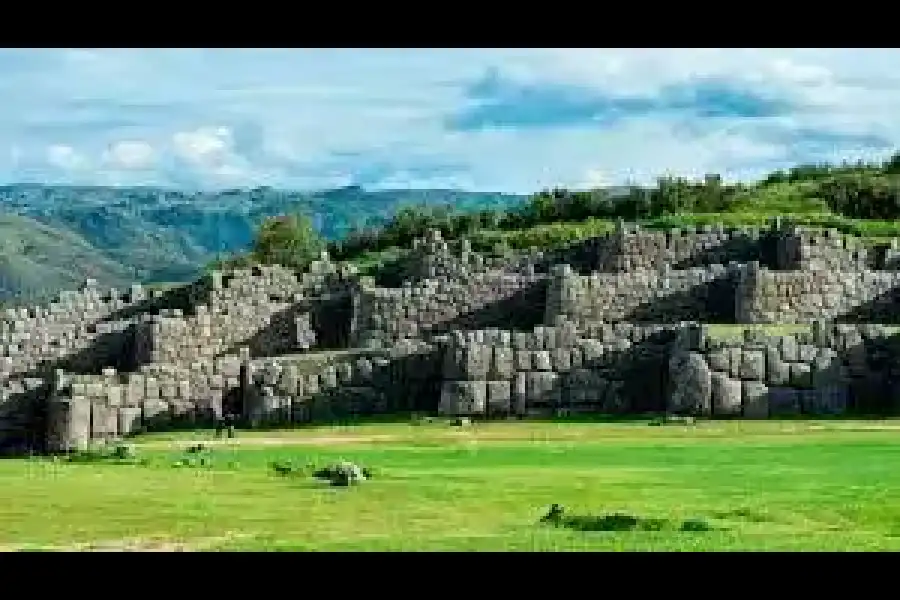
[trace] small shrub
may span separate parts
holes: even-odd
[[[680,529],[684,532],[703,532],[716,530],[713,526],[703,519],[695,518],[686,520],[683,522]]]
[[[73,452],[66,457],[69,462],[83,463],[98,462],[119,462],[132,463],[137,457],[137,453],[136,449],[133,445],[122,442],[118,442],[113,444],[105,443],[99,443],[93,444],[85,450]]]
[[[675,530],[683,532],[699,532],[712,531],[717,529],[704,520],[697,518],[686,520],[678,526],[665,519],[641,517],[623,513],[614,513],[597,516],[589,515],[565,515],[565,509],[560,505],[554,503],[546,515],[541,518],[541,522],[582,532],[606,532]]]
[[[665,528],[666,521],[662,519],[643,518],[621,513],[616,513],[599,516],[577,516],[565,517],[561,520],[561,524],[568,528],[586,532],[593,531],[604,531],[608,532],[623,531],[659,531]]]
[[[136,448],[132,444],[120,443],[115,446],[112,451],[112,457],[119,460],[128,460],[136,458],[137,454]]]
[[[414,425],[420,425],[431,424],[435,422],[435,418],[427,415],[423,415],[416,413],[414,413],[411,418],[411,423]]]
[[[279,461],[271,463],[270,464],[271,469],[278,475],[284,476],[295,475],[302,470],[288,461]]]
[[[195,468],[204,467],[211,467],[213,463],[209,448],[203,444],[196,444],[185,449],[185,455],[175,461],[173,466],[180,467],[191,467]]]

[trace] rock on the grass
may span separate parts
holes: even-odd
[[[344,487],[363,482],[367,479],[364,469],[353,463],[348,461],[342,461],[342,462],[329,466],[316,472],[315,477],[328,480],[332,485]]]

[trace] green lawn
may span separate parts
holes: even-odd
[[[210,439],[209,432],[147,436],[136,441],[141,464],[69,463],[41,459],[0,461],[0,549],[49,547],[72,548],[81,543],[168,549],[179,542],[188,549],[289,550],[795,550],[900,550],[900,422],[800,421],[708,423],[650,427],[647,423],[537,422],[499,422],[458,429],[446,424],[379,424],[239,434],[237,440],[212,447],[210,467],[175,466],[189,440]],[[324,463],[341,457],[375,468],[377,477],[355,488],[333,488],[305,477],[277,477],[268,466],[272,460]],[[641,518],[666,520],[658,531],[580,531],[537,523],[549,505],[557,501],[577,516],[625,513]],[[684,519],[700,519],[714,530],[683,533],[678,527]]]

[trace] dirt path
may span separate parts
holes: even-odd
[[[60,546],[48,545],[0,545],[0,552],[41,551],[86,552],[192,552],[208,550],[219,544],[236,539],[253,537],[248,534],[229,534],[222,536],[198,538],[187,540],[175,540],[155,538],[137,538],[114,540],[107,540]]]
[[[497,442],[509,441],[543,441],[572,442],[586,439],[601,441],[606,438],[589,429],[574,429],[554,431],[519,430],[515,429],[487,431],[467,428],[412,433],[353,435],[328,435],[314,434],[307,436],[300,434],[281,436],[248,436],[229,439],[197,439],[165,440],[136,443],[139,447],[148,449],[185,448],[201,443],[213,447],[236,447],[327,446],[378,443],[399,443],[425,440],[435,442],[448,441]],[[749,432],[748,438],[787,438],[805,432],[900,431],[900,423],[830,423],[826,424],[811,424],[800,427],[788,427],[773,431]],[[647,439],[660,440],[659,434],[654,434]],[[612,435],[608,438],[615,441],[619,436]],[[714,439],[714,435],[706,439]]]
[[[280,446],[356,444],[399,441],[410,439],[415,439],[410,436],[390,435],[384,435],[356,436],[325,436],[303,437],[248,437],[228,439],[208,439],[161,441],[142,443],[137,443],[140,448],[186,448],[201,443],[207,446]]]

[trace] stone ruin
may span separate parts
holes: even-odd
[[[689,231],[652,232],[621,224],[611,233],[554,251],[489,256],[473,252],[467,243],[448,244],[435,233],[415,245],[389,287],[330,261],[326,254],[302,275],[280,267],[258,267],[211,274],[167,292],[100,290],[93,281],[45,306],[9,309],[0,314],[0,444],[6,452],[66,451],[141,431],[213,424],[228,414],[245,426],[284,425],[370,414],[412,412],[483,418],[572,413],[673,413],[717,418],[900,412],[895,302],[900,282],[900,243],[870,249],[856,239],[774,223],[766,229],[726,230],[718,226]],[[716,336],[716,324],[804,324],[809,326],[775,336],[750,328],[737,338]]]

